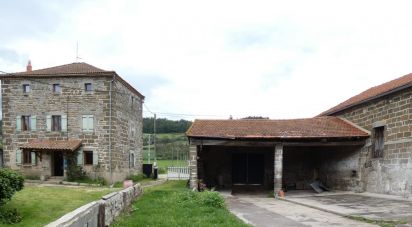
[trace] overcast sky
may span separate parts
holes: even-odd
[[[160,117],[187,118],[227,118],[231,115],[235,118],[250,116],[266,116],[272,118],[295,118],[312,117],[327,109],[368,88],[412,72],[412,18],[410,1],[278,1],[217,1],[139,0],[121,1],[0,1],[0,71],[12,72],[25,70],[28,59],[35,69],[76,62],[76,42],[79,42],[79,55],[83,61],[103,69],[116,71],[146,96],[145,104],[154,112],[163,113],[186,114],[182,115],[159,114]]]

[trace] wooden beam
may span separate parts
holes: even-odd
[[[284,146],[362,146],[365,144],[365,140],[355,141],[332,141],[328,142],[328,141],[323,142],[311,141],[297,141],[293,142],[271,141],[256,141],[234,140],[226,140],[202,139],[190,138],[190,144],[194,145],[217,146],[236,146],[259,147],[273,147],[278,144],[282,144]]]

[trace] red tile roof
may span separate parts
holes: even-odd
[[[371,88],[357,95],[352,97],[349,99],[326,111],[322,112],[319,116],[324,116],[333,114],[354,106],[358,105],[365,102],[375,99],[412,86],[412,73],[401,77],[385,83]]]
[[[189,137],[214,138],[234,139],[238,138],[249,139],[295,139],[304,138],[308,139],[313,138],[338,138],[361,137],[368,137],[369,133],[345,120],[335,117],[316,117],[316,118],[281,120],[196,120],[185,134]]]
[[[114,73],[114,71],[106,71],[86,63],[82,62],[78,62],[74,63],[68,64],[58,66],[41,69],[36,70],[28,71],[14,73],[12,74],[23,75],[50,75],[71,74],[89,74],[110,73]]]
[[[5,78],[14,78],[18,77],[33,78],[39,77],[38,78],[46,77],[61,76],[69,77],[67,76],[115,76],[116,79],[125,86],[138,96],[144,99],[144,96],[114,71],[110,71],[104,70],[83,62],[77,62],[75,63],[67,64],[53,67],[35,70],[29,71],[20,72],[4,74],[0,75],[0,79]]]
[[[66,140],[62,141],[50,140],[37,140],[25,144],[19,147],[22,149],[25,149],[45,151],[47,150],[54,151],[74,151],[78,149],[81,146],[82,142],[81,140]]]

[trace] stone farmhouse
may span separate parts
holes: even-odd
[[[2,96],[3,137],[4,165],[12,168],[21,170],[25,175],[38,176],[45,180],[51,177],[66,177],[68,165],[75,163],[82,166],[85,171],[91,178],[102,177],[110,182],[121,181],[128,175],[142,172],[142,104],[145,97],[123,79],[114,71],[108,71],[100,69],[86,63],[75,63],[37,70],[33,70],[30,61],[25,72],[0,75]]]
[[[209,187],[226,188],[233,190],[262,190],[273,189],[276,196],[280,190],[298,190],[311,189],[310,184],[317,179],[331,189],[361,191],[408,196],[412,194],[412,73],[367,90],[324,112],[314,118],[283,120],[196,120],[187,132],[190,143],[190,184],[192,188],[198,187],[200,182]]]

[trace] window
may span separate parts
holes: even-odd
[[[85,91],[87,92],[91,92],[92,90],[92,84],[90,83],[85,83]]]
[[[85,132],[93,132],[94,128],[94,116],[92,115],[83,115],[82,118],[82,130]]]
[[[28,84],[23,84],[23,92],[24,94],[28,94],[30,91],[30,85]]]
[[[30,116],[21,116],[21,131],[30,131],[31,129],[31,121]]]
[[[56,93],[61,93],[61,88],[60,84],[53,84],[53,92]]]
[[[85,151],[83,152],[84,154],[84,164],[87,165],[93,165],[93,152],[91,151]]]
[[[23,164],[32,164],[32,155],[30,151],[26,150],[24,150],[23,153]]]
[[[379,158],[383,157],[384,145],[384,126],[382,126],[374,128],[373,147],[373,153],[372,151],[373,158]]]
[[[60,131],[62,130],[61,117],[60,115],[54,115],[53,114],[52,119],[51,131]]]
[[[19,116],[21,115],[17,115],[16,118],[16,130],[17,132],[22,131],[36,131],[36,116],[25,115]]]

